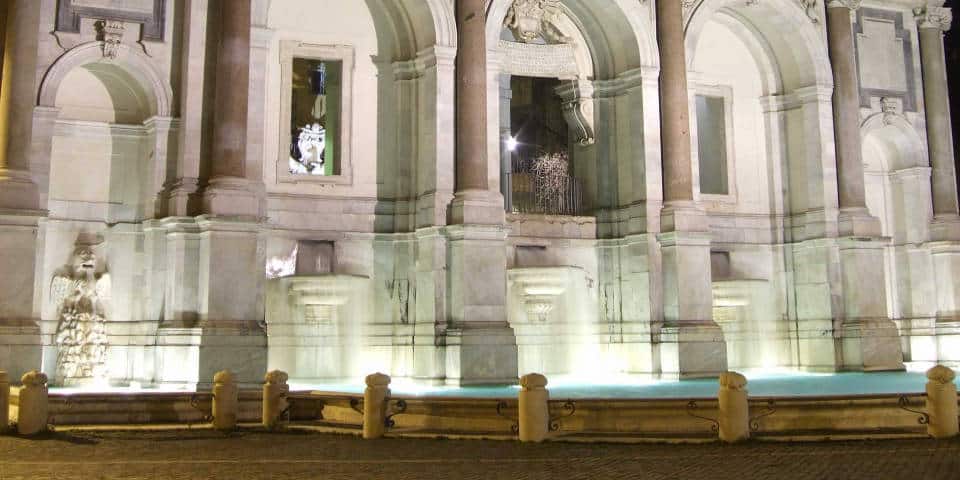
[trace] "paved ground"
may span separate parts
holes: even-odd
[[[670,479],[687,478],[720,479],[960,479],[960,440],[948,441],[919,440],[798,444],[754,443],[739,445],[632,445],[549,443],[533,445],[512,442],[390,439],[366,442],[356,437],[306,433],[273,434],[252,432],[224,435],[209,430],[170,432],[153,431],[59,433],[37,440],[0,436],[0,479],[258,479],[415,479],[549,479],[584,478],[593,480],[614,479]]]

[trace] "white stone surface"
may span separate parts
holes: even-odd
[[[526,371],[575,373],[592,354],[607,372],[673,376],[721,373],[729,367],[834,370],[960,365],[960,221],[935,209],[931,189],[956,175],[930,164],[925,108],[900,91],[913,84],[915,100],[924,84],[916,21],[901,1],[879,0],[866,7],[901,16],[905,36],[897,37],[896,24],[867,20],[858,41],[861,86],[889,91],[863,100],[859,111],[867,211],[841,211],[824,6],[802,9],[792,0],[702,3],[685,17],[690,93],[721,93],[729,102],[729,196],[697,195],[687,214],[664,207],[656,27],[650,6],[637,1],[565,2],[550,23],[565,42],[562,61],[533,64],[499,44],[511,0],[494,0],[488,20],[488,192],[454,195],[455,22],[452,1],[252,0],[251,67],[243,183],[217,181],[200,202],[210,179],[214,43],[206,27],[221,20],[213,1],[167,2],[164,40],[137,43],[136,24],[126,23],[113,59],[105,58],[92,19],[82,19],[79,32],[54,32],[55,1],[35,2],[38,27],[24,30],[36,44],[36,71],[17,76],[17,89],[38,100],[30,119],[18,109],[16,125],[33,127],[12,149],[29,171],[0,172],[5,210],[0,211],[0,363],[14,377],[35,369],[55,374],[57,313],[49,281],[66,261],[79,234],[104,236],[98,255],[112,278],[106,361],[110,384],[208,385],[215,372],[230,368],[242,384],[259,384],[268,367],[285,369],[294,380],[357,377],[375,370],[432,383],[512,382]],[[584,217],[504,216],[500,203],[500,74],[526,72],[568,80],[592,121],[595,143],[573,148],[574,174],[584,182]],[[333,182],[292,182],[277,173],[283,147],[283,46],[293,44],[353,60],[346,108],[350,173]],[[332,252],[326,276],[266,279],[267,259],[285,260],[297,246],[322,244]],[[300,282],[314,283],[321,299],[308,304],[287,295]],[[322,328],[306,321],[309,309],[334,311],[338,321]],[[258,212],[252,218],[217,218],[201,215],[213,202],[219,212]],[[552,272],[533,282],[517,277],[523,268]],[[538,304],[531,287],[562,288]],[[548,321],[532,325],[529,312],[544,312]],[[719,254],[727,259],[722,271],[709,260]]]

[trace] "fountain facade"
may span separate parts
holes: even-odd
[[[881,0],[851,11],[856,2],[543,0],[316,0],[192,2],[102,0],[95,9],[75,1],[12,1],[4,35],[18,40],[5,54],[0,122],[0,365],[14,379],[33,369],[48,374],[54,387],[98,381],[117,387],[209,388],[215,371],[231,370],[240,386],[259,384],[268,368],[285,370],[294,384],[339,381],[381,371],[401,382],[456,385],[511,383],[531,371],[560,376],[632,375],[658,379],[717,375],[731,368],[834,372],[960,366],[960,223],[948,125],[942,78],[923,74],[944,68],[937,43],[951,16],[948,9]],[[532,157],[557,160],[533,169]],[[528,209],[514,193],[531,196]]]

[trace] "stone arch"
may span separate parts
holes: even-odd
[[[116,59],[104,58],[102,41],[83,43],[63,54],[48,70],[41,84],[38,97],[38,107],[56,108],[57,94],[64,80],[74,69],[93,64],[103,64],[114,65],[121,68],[139,83],[145,93],[150,115],[156,117],[172,117],[174,108],[172,89],[162,74],[148,57],[129,46],[120,44]]]
[[[723,15],[736,20],[743,24],[746,30],[740,30],[739,36],[749,32],[761,43],[755,54],[760,62],[775,66],[780,84],[776,89],[772,84],[768,94],[781,93],[812,85],[833,86],[832,74],[825,40],[814,22],[796,2],[785,0],[773,0],[752,3],[735,0],[700,1],[689,14],[685,28],[688,55],[688,65],[692,65],[700,35],[706,23]]]
[[[448,47],[456,47],[456,27],[452,4],[435,0],[419,0],[411,2],[399,2],[388,0],[365,0],[373,18],[378,33],[379,57],[395,61],[412,59],[420,52],[433,46]]]
[[[860,130],[865,150],[875,148],[885,153],[879,163],[869,156],[864,157],[865,168],[886,172],[895,172],[909,168],[926,167],[926,148],[923,140],[912,124],[899,114],[879,112],[869,116],[862,122]]]

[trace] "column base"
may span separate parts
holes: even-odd
[[[660,342],[661,376],[666,379],[679,378],[677,379],[716,377],[727,370],[727,360],[726,343],[721,329],[716,323],[698,323],[667,326],[662,327],[660,334]]]
[[[204,190],[202,198],[203,211],[209,215],[216,216],[236,217],[243,219],[255,220],[262,217],[261,198],[252,182],[244,178],[234,177],[218,177],[211,180]]]
[[[450,212],[450,224],[502,225],[505,223],[505,213],[503,203],[503,197],[500,193],[486,190],[464,190],[456,193],[451,203]]]
[[[935,215],[931,221],[929,233],[931,242],[955,241],[960,241],[960,215],[952,214],[942,214],[940,215]]]
[[[838,237],[862,237],[877,238],[882,236],[882,231],[881,224],[878,218],[871,215],[865,207],[858,207],[854,208],[846,208],[840,209],[838,216]]]
[[[868,320],[858,320],[846,323],[841,327],[838,338],[841,350],[842,369],[856,371],[879,371],[904,370],[904,366],[899,333],[894,323],[888,319],[872,319]]]
[[[507,324],[500,325],[467,325],[449,329],[446,333],[446,384],[455,386],[516,384],[518,380],[517,346],[513,329]]]

